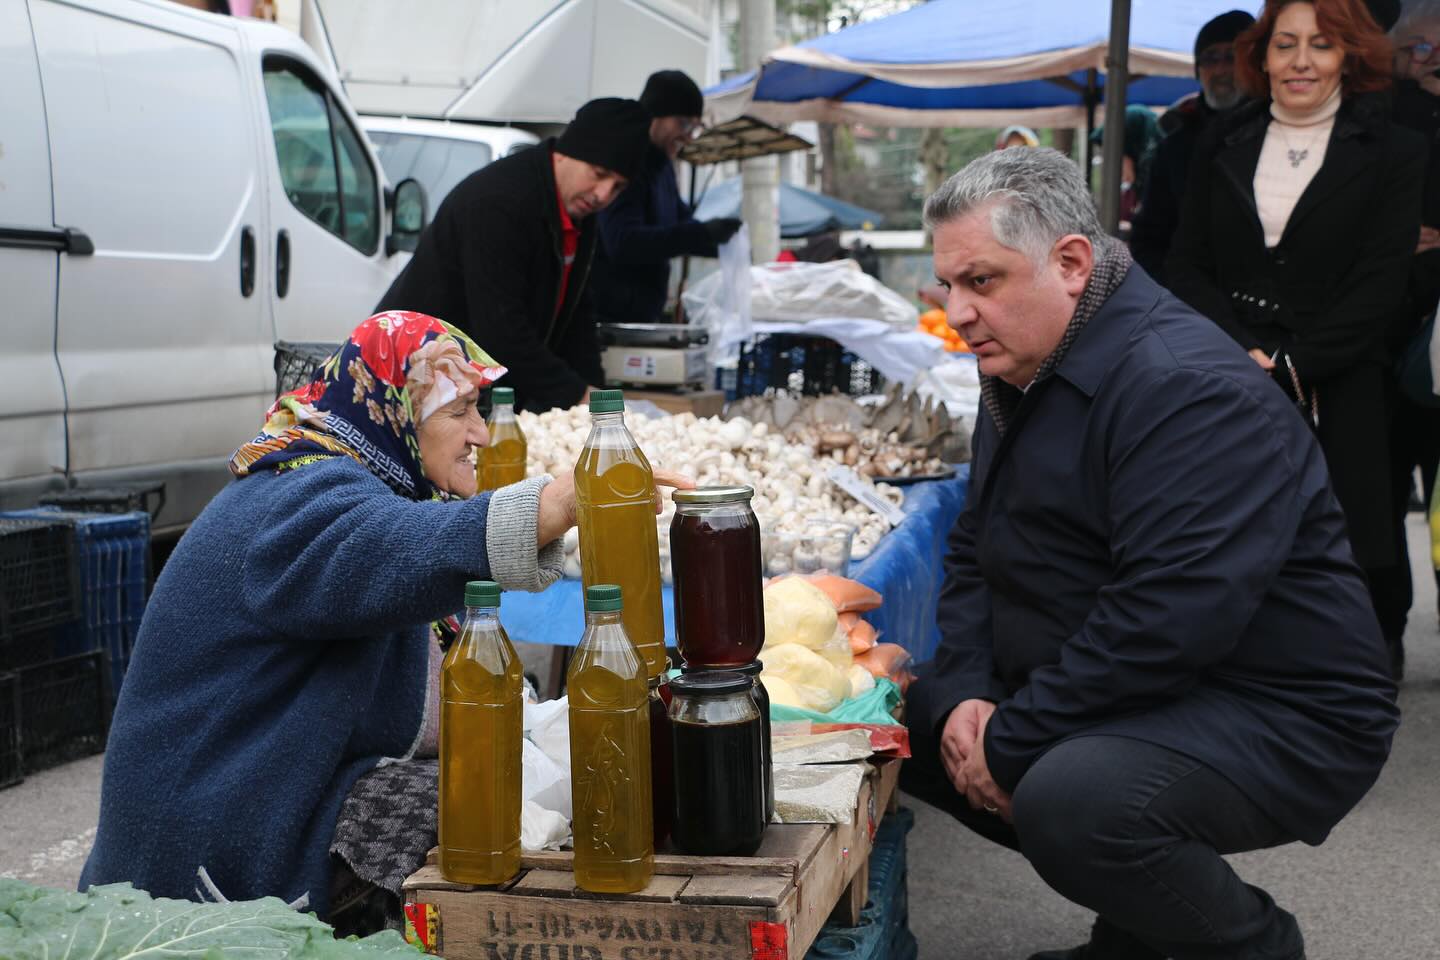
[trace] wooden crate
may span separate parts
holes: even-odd
[[[852,822],[842,824],[771,824],[756,856],[727,858],[658,854],[653,882],[643,891],[624,895],[595,895],[575,888],[570,852],[525,854],[519,876],[502,888],[482,888],[446,882],[432,860],[405,882],[407,911],[428,951],[452,960],[801,960],[832,913],[841,922],[854,926],[865,901],[868,880],[867,863],[875,830],[892,803],[900,760],[883,760],[863,785]]]

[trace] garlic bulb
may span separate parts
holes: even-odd
[[[798,569],[843,569],[846,560],[859,560],[870,554],[888,529],[885,522],[828,481],[824,471],[837,461],[844,462],[849,445],[822,457],[808,444],[790,442],[763,423],[753,423],[740,417],[727,421],[686,413],[658,418],[630,417],[626,424],[654,467],[690,474],[700,485],[743,484],[756,489],[751,505],[765,535],[765,565],[768,576]],[[528,440],[528,475],[572,473],[589,432],[589,413],[583,406],[539,414],[523,412],[516,415]],[[668,532],[675,505],[666,496],[657,523],[664,578],[670,577]],[[566,576],[579,577],[578,534],[573,529],[565,534]],[[862,475],[861,480],[897,506],[905,499],[901,489],[875,484]],[[853,532],[846,558],[843,537],[835,539],[835,532]],[[830,536],[815,533],[823,528]]]

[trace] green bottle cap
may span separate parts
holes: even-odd
[[[491,393],[492,404],[514,404],[514,392],[513,388],[505,387],[494,387]]]
[[[465,607],[498,607],[500,603],[500,597],[501,591],[498,583],[491,581],[469,581],[465,589]]]
[[[585,607],[587,611],[598,612],[620,611],[622,609],[621,588],[617,585],[607,584],[589,586],[585,591]]]
[[[607,389],[591,391],[589,402],[589,412],[594,413],[624,412],[624,402],[623,391],[616,389]]]

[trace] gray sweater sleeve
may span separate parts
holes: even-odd
[[[495,490],[490,499],[485,532],[487,554],[493,579],[505,590],[540,592],[562,577],[565,556],[562,537],[536,551],[539,502],[541,490],[554,479],[546,474]]]

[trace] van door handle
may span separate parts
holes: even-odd
[[[75,256],[93,256],[95,249],[93,243],[83,231],[76,228],[33,228],[0,226],[0,248],[39,249],[49,249]]]
[[[253,294],[255,285],[255,271],[256,257],[255,236],[252,228],[247,226],[242,229],[240,248],[240,289],[243,297],[248,298]]]
[[[288,291],[290,276],[290,263],[291,251],[288,230],[282,229],[278,232],[276,244],[276,289],[278,298],[284,298]]]

